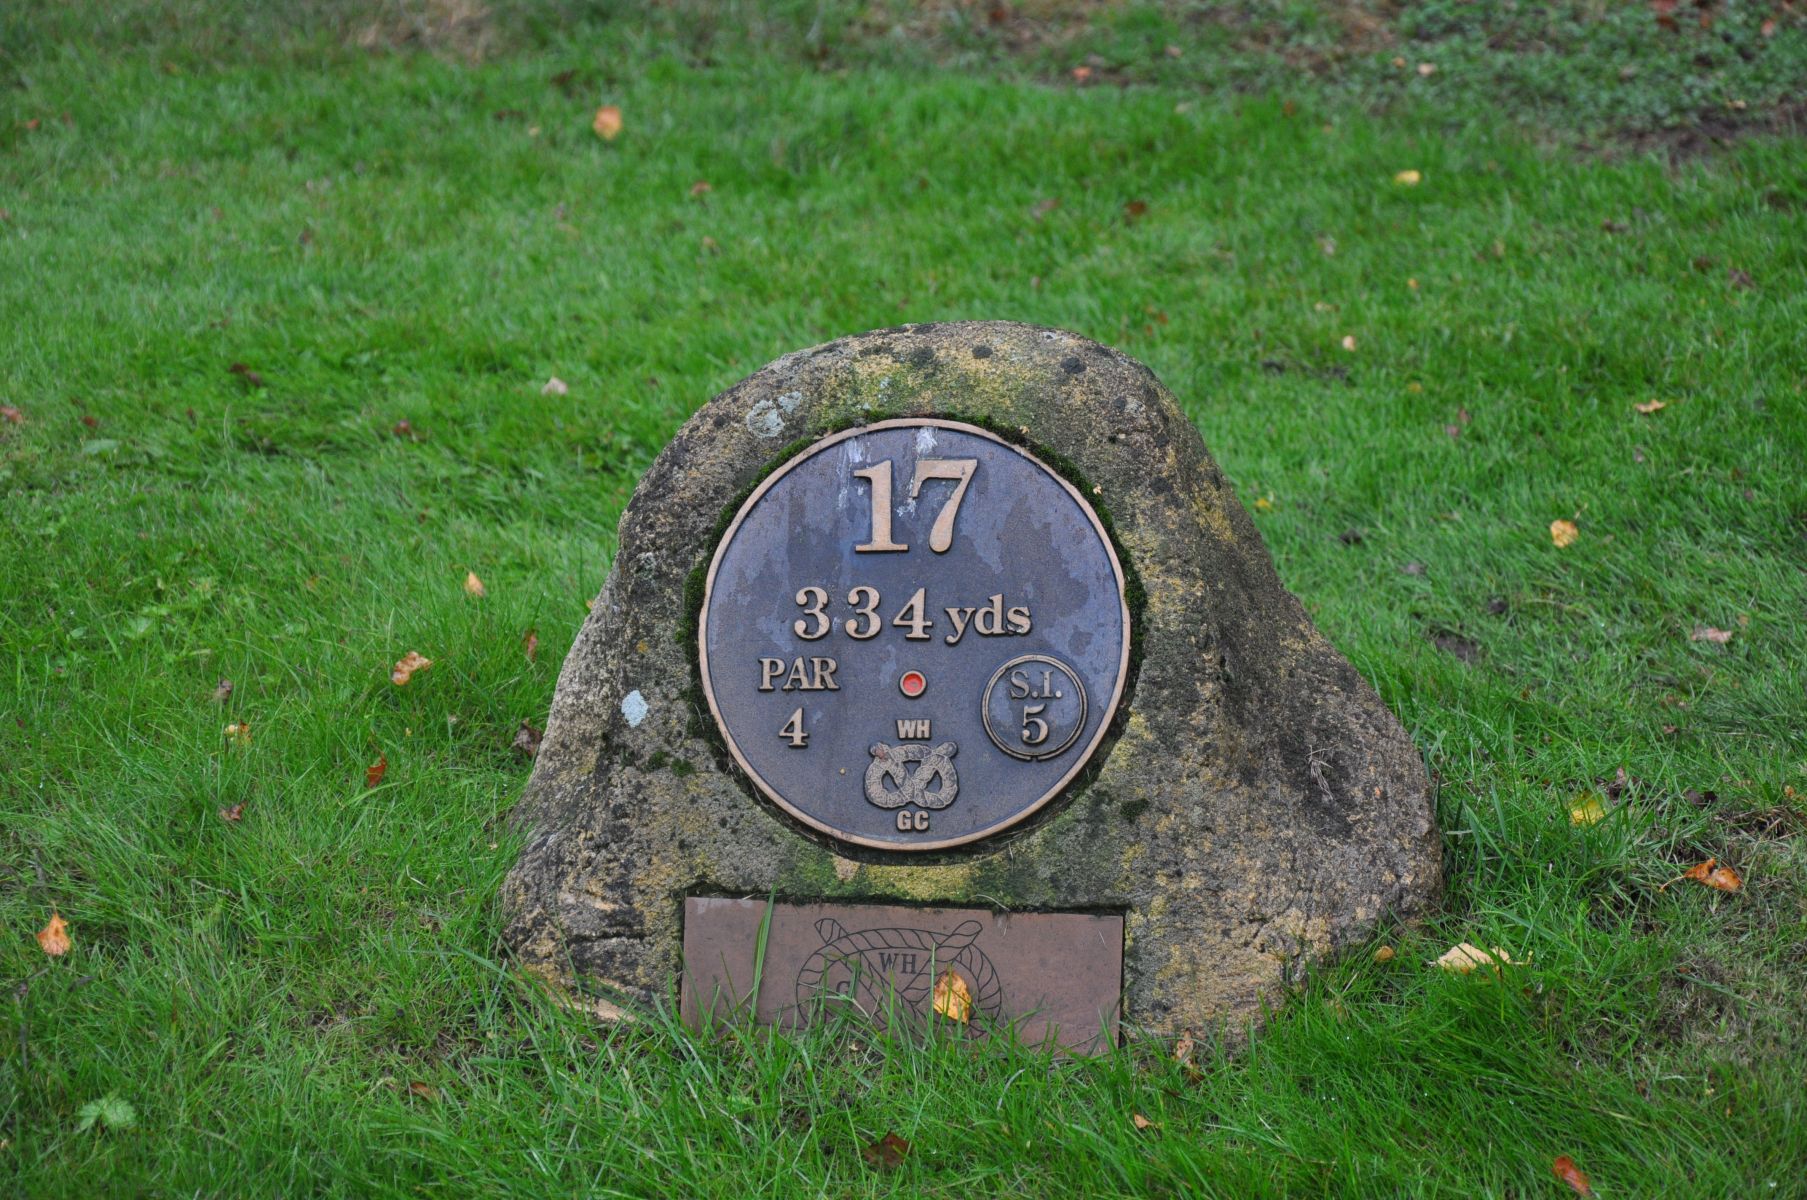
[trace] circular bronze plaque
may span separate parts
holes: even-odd
[[[699,629],[701,677],[711,711],[736,761],[765,795],[804,824],[850,844],[896,850],[939,850],[991,836],[1034,814],[1073,779],[1098,747],[1120,701],[1128,663],[1130,626],[1121,567],[1095,512],[1076,489],[1031,455],[980,428],[944,419],[887,420],[826,437],[784,464],[753,491],[727,530],[710,565]]]

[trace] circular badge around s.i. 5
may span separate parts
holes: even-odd
[[[938,418],[886,420],[824,437],[779,467],[745,500],[710,563],[699,625],[700,670],[707,702],[733,757],[762,793],[803,824],[849,844],[893,850],[941,850],[998,834],[1038,811],[1072,781],[1099,746],[1121,699],[1129,657],[1130,623],[1121,564],[1094,510],[1076,488],[1032,455],[981,428]]]

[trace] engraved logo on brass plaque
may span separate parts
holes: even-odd
[[[734,759],[763,794],[798,821],[847,843],[885,849],[936,850],[972,842],[1009,828],[1042,808],[1069,784],[1102,742],[1123,693],[1131,633],[1121,565],[1097,515],[1081,492],[1031,454],[978,427],[935,418],[885,420],[825,437],[783,464],[756,488],[730,523],[710,563],[699,620],[699,666],[708,706]]]
[[[824,917],[813,926],[823,943],[804,963],[796,977],[795,996],[802,1010],[835,998],[856,1002],[867,1012],[882,1012],[891,994],[918,1016],[926,1016],[934,982],[947,970],[960,976],[973,1000],[973,1014],[995,1021],[1001,1015],[1004,1001],[997,969],[976,943],[984,927],[971,919],[945,934],[922,928],[874,928],[850,932],[833,918]]]
[[[872,760],[865,773],[865,796],[870,803],[888,811],[910,803],[932,811],[945,808],[957,798],[958,776],[951,760],[958,750],[957,743],[946,742],[932,748],[921,744],[889,746],[881,742],[869,747]],[[921,764],[912,770],[908,764]],[[939,785],[930,791],[930,783]]]
[[[1124,930],[1121,913],[1000,913],[986,909],[703,896],[685,897],[680,1012],[693,1027],[707,1013],[744,1015],[792,1029],[826,1017],[861,1016],[881,1024],[897,1020],[954,1022],[971,1037],[985,1037],[1005,1023],[1029,1046],[1050,1040],[1077,1051],[1102,1049],[1114,1042],[1119,1014]]]

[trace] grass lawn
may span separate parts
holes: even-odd
[[[1341,44],[1309,21],[1271,54],[1139,8],[996,62],[956,37],[914,55],[851,21],[703,41],[684,12],[470,47],[355,50],[327,37],[163,23],[75,29],[77,6],[28,6],[0,24],[0,483],[0,1194],[25,1196],[1566,1195],[1551,1162],[1569,1154],[1604,1196],[1807,1196],[1807,143],[1762,135],[1678,162],[1660,151],[1714,93],[1691,26],[1643,51],[1609,115],[1650,135],[1615,139],[1523,79],[1615,56],[1610,39],[1538,60],[1460,28],[1438,73],[1389,75],[1391,46],[1290,75],[1285,49]],[[1439,781],[1449,885],[1441,913],[1315,974],[1236,1056],[1201,1044],[1194,1070],[1145,1045],[1092,1061],[840,1032],[684,1034],[666,1018],[601,1030],[526,987],[500,957],[495,890],[518,845],[505,820],[529,767],[510,747],[522,720],[542,725],[561,660],[609,566],[615,519],[652,456],[705,399],[783,352],[870,327],[949,318],[1010,318],[1066,327],[1142,357],[1180,397],[1267,537],[1283,578],[1409,727]],[[1734,10],[1725,25],[1756,50],[1724,68],[1759,108],[1807,78],[1807,27]],[[1527,965],[1463,978],[1425,965],[1458,941],[1503,948]],[[1743,875],[1737,893],[1669,880],[1711,856]],[[889,1130],[914,1147],[893,1170],[859,1153]],[[50,959],[32,936],[57,910],[74,950]],[[400,689],[388,669],[410,649],[435,665]],[[601,102],[624,112],[612,143],[590,130]]]

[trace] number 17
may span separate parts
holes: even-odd
[[[950,549],[955,518],[978,464],[977,459],[934,459],[918,458],[916,463],[910,489],[910,499],[916,500],[924,483],[930,479],[954,481],[956,485],[931,527],[929,542],[932,552],[945,553]],[[870,541],[855,546],[855,552],[906,552],[909,546],[892,541],[892,461],[886,460],[873,466],[853,472],[855,477],[867,480],[871,487],[872,533]]]

